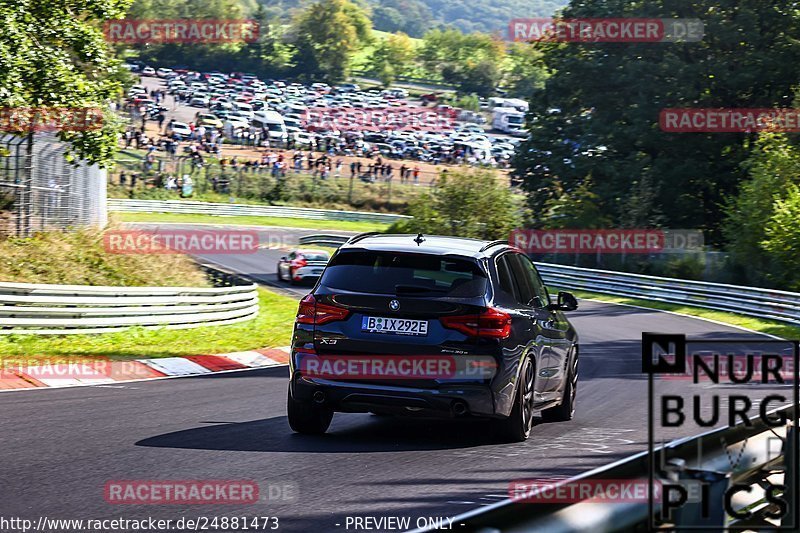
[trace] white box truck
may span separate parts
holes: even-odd
[[[493,114],[492,127],[496,130],[513,135],[525,135],[524,129],[525,113],[510,107],[498,107],[493,109]]]

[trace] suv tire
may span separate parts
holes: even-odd
[[[499,421],[500,434],[504,441],[513,442],[523,442],[529,437],[533,424],[533,414],[535,370],[529,358],[525,358],[523,364],[512,410],[508,418]]]
[[[305,434],[319,435],[325,433],[331,424],[333,413],[332,409],[321,406],[310,401],[299,401],[292,398],[291,390],[288,391],[287,404],[288,421],[292,430],[298,433]]]

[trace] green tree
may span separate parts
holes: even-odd
[[[294,51],[293,47],[285,41],[285,30],[279,19],[274,16],[260,3],[253,16],[258,22],[260,28],[258,41],[250,46],[242,48],[243,59],[248,69],[274,77],[281,75],[290,65]]]
[[[247,11],[247,4],[240,0],[135,0],[128,13],[128,18],[143,19],[240,19],[248,16],[259,21],[261,25],[259,42],[255,44],[241,42],[204,44],[200,43],[183,44],[179,43],[144,43],[132,45],[118,45],[120,52],[130,48],[137,51],[140,60],[153,64],[166,65],[185,65],[190,68],[207,70],[218,69],[226,71],[258,69],[260,63],[254,60],[259,56],[263,43],[268,42],[271,34],[266,9],[258,8],[252,12]]]
[[[414,218],[404,223],[403,231],[491,239],[508,238],[511,230],[520,226],[522,219],[520,212],[520,199],[503,183],[499,180],[495,172],[488,170],[458,170],[441,175],[438,184],[432,192],[422,195],[410,203],[408,211]]]
[[[527,43],[512,43],[508,50],[508,59],[504,74],[504,83],[514,95],[524,98],[531,97],[535,91],[543,89],[547,75],[542,58],[542,53],[538,48]]]
[[[406,75],[413,63],[416,53],[415,47],[412,40],[404,33],[389,34],[375,49],[369,60],[369,67],[371,72],[379,77],[384,86],[390,85],[397,75]]]
[[[459,93],[464,94],[477,94],[478,96],[485,97],[491,96],[494,92],[500,79],[500,70],[497,63],[491,60],[486,59],[476,63],[469,62],[461,68],[453,81],[457,81]]]
[[[599,196],[592,191],[591,178],[582,183],[573,191],[565,191],[558,183],[556,187],[558,194],[546,202],[546,218],[543,222],[548,229],[591,229],[607,227],[610,221],[602,212],[599,206]]]
[[[791,184],[786,192],[785,197],[776,199],[772,213],[765,228],[765,238],[760,244],[765,251],[770,254],[771,266],[768,276],[770,282],[781,289],[795,291],[800,290],[800,271],[797,266],[797,261],[800,256],[800,226],[798,222],[800,218],[800,188],[795,184]]]
[[[800,184],[800,151],[782,134],[766,133],[759,136],[752,153],[743,166],[749,177],[742,183],[738,194],[729,201],[726,207],[726,217],[723,230],[728,243],[727,247],[746,279],[756,283],[766,283],[772,268],[772,260],[768,249],[761,245],[767,238],[766,229],[775,211],[777,201],[782,201],[787,197],[792,186]]]
[[[322,79],[329,82],[336,82],[348,78],[353,54],[372,40],[371,31],[372,27],[370,19],[362,8],[346,0],[322,0],[310,6],[297,17],[293,25],[294,43],[297,50],[294,61],[300,74],[309,79]]]
[[[504,62],[506,45],[496,36],[479,33],[465,34],[453,29],[434,29],[425,34],[419,53],[419,58],[427,71],[434,77],[441,77],[444,81],[458,86],[461,93],[475,93],[486,96],[493,92],[500,77],[499,66]]]
[[[107,108],[109,102],[120,94],[121,84],[120,62],[114,58],[103,37],[102,26],[104,21],[123,17],[130,0],[64,0],[57,2],[45,0],[0,0],[0,16],[4,22],[0,33],[0,107],[34,107]],[[59,132],[60,139],[70,142],[73,156],[78,156],[92,162],[104,163],[112,157],[116,144],[118,129],[111,112],[105,112],[103,129]],[[28,153],[32,153],[34,136],[28,135]]]
[[[428,28],[433,17],[431,12],[425,4],[417,0],[381,0],[373,9],[373,22],[376,29],[389,32],[402,32],[415,37],[421,37]]]

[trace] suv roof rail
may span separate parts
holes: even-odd
[[[349,239],[345,244],[352,244],[371,236],[378,235],[382,234],[382,232],[366,232],[354,236]]]
[[[482,247],[479,251],[479,252],[483,252],[487,250],[492,247],[500,245],[507,245],[509,241],[503,240],[496,240],[488,243]]]

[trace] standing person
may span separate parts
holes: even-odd
[[[419,180],[420,170],[418,166],[415,166],[413,172],[414,182],[415,186],[419,184]]]
[[[357,174],[360,176],[362,173],[362,162],[360,161],[358,161],[356,167]]]
[[[407,168],[404,162],[400,168],[400,181],[401,183],[405,183],[406,179],[407,175],[406,177]]]
[[[335,165],[335,173],[334,177],[337,178],[341,177],[342,165],[343,163],[341,158],[337,158]]]
[[[350,165],[350,170],[351,174],[350,175],[351,179],[355,177],[356,173],[356,163],[354,160]]]

